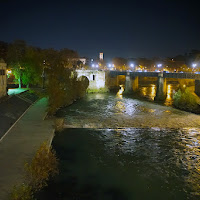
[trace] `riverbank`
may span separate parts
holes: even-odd
[[[32,159],[40,145],[45,141],[51,142],[54,134],[53,121],[51,120],[44,120],[46,113],[48,102],[47,98],[42,98],[30,107],[28,111],[21,118],[12,128],[6,135],[0,143],[0,189],[1,187],[0,194],[0,200],[8,200],[9,193],[12,189],[14,185],[19,184],[23,182],[24,168],[24,164]]]

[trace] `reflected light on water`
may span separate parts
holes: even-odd
[[[117,98],[118,96],[121,100],[123,97],[122,95],[124,91],[124,86],[122,85],[120,85],[120,88],[118,92],[117,93]]]
[[[124,102],[120,101],[117,101],[115,107],[115,108],[117,111],[117,113],[123,113],[125,110],[125,106]]]
[[[154,84],[152,84],[151,89],[151,97],[153,100],[156,95],[156,85]]]
[[[166,100],[171,100],[172,99],[171,95],[172,91],[171,90],[171,85],[168,85],[167,88],[167,96]]]
[[[199,182],[200,174],[200,129],[198,128],[184,128],[182,132],[183,135],[182,140],[182,145],[184,148],[185,155],[182,159],[182,162],[185,166],[189,172],[188,177],[185,179],[187,180],[189,185],[192,186],[193,190],[193,192],[194,190],[196,195],[200,196],[200,186]]]
[[[165,105],[168,106],[172,105],[172,87],[169,83],[169,85],[167,85],[167,96],[165,101]]]
[[[146,96],[147,94],[147,87],[143,87],[141,91],[143,96]]]

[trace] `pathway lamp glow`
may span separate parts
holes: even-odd
[[[162,67],[162,64],[158,64],[157,67]]]
[[[93,63],[92,65],[93,69],[95,66]]]
[[[130,67],[133,68],[134,66],[134,64],[130,64]]]
[[[195,63],[191,65],[193,66],[192,67],[194,68],[198,65]]]

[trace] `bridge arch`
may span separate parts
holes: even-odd
[[[94,70],[76,70],[77,74],[77,75],[78,78],[83,77],[87,77],[87,78],[89,81],[89,85],[88,89],[96,89],[105,88],[105,73],[104,71]]]

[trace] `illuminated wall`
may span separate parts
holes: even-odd
[[[4,96],[6,96],[7,92],[6,87],[7,89],[7,82],[6,67],[7,66],[6,63],[2,60],[0,60],[0,98]]]
[[[92,89],[96,89],[105,88],[105,73],[104,71],[92,70],[76,70],[78,75],[78,78],[82,76],[86,76],[88,78],[89,82],[89,87],[87,88]]]

